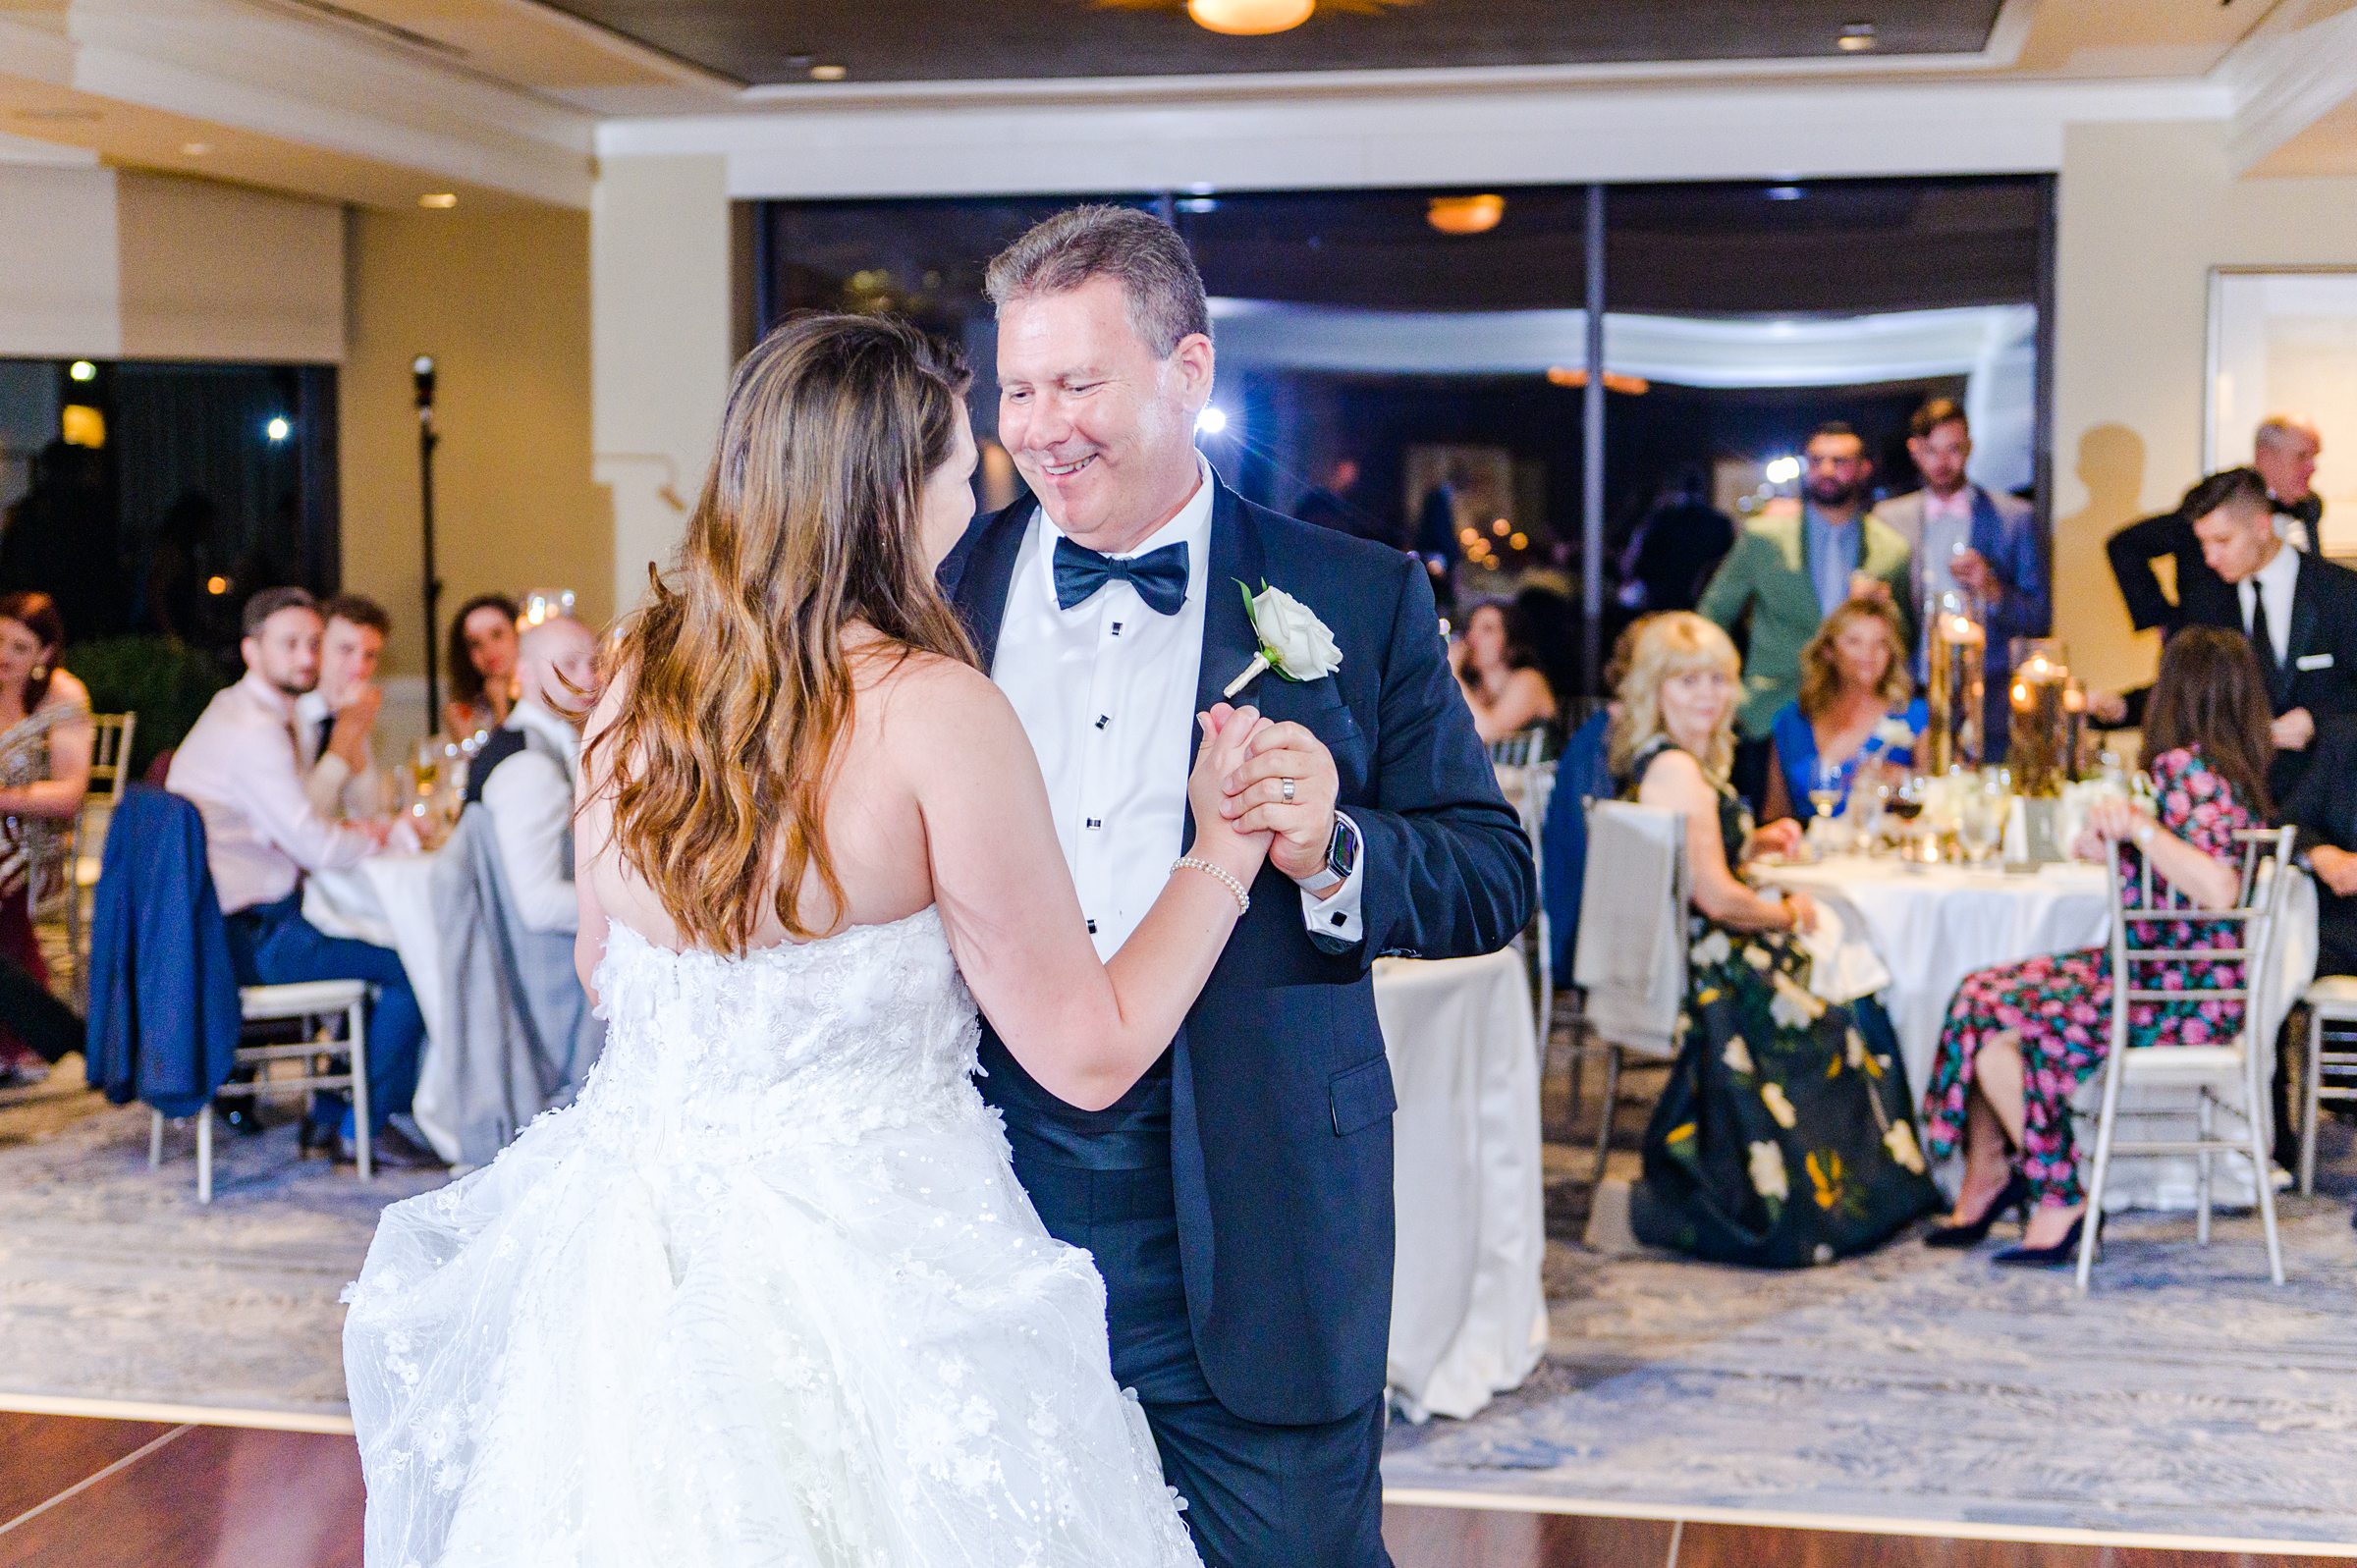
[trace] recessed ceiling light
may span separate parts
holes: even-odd
[[[1219,204],[1218,199],[1208,196],[1188,196],[1180,199],[1176,203],[1178,210],[1192,214],[1209,213],[1218,210]]]
[[[1428,201],[1427,222],[1436,230],[1445,234],[1466,236],[1482,234],[1496,228],[1502,220],[1507,204],[1504,196],[1494,193],[1433,197]]]
[[[1763,191],[1764,198],[1775,201],[1791,201],[1803,198],[1807,192],[1803,186],[1786,184],[1767,187]]]
[[[97,373],[95,363],[85,359],[79,359],[72,362],[69,368],[69,375],[72,380],[79,383],[87,383],[95,380]]]
[[[1201,27],[1224,34],[1245,36],[1267,35],[1288,30],[1305,23],[1314,12],[1316,0],[1187,0],[1187,14]]]
[[[809,69],[809,75],[813,81],[830,82],[844,81],[848,76],[848,67],[839,63],[820,63],[812,65]]]
[[[1856,52],[1871,50],[1877,46],[1876,27],[1870,22],[1854,22],[1842,26],[1836,39],[1836,46],[1843,51]]]
[[[419,207],[434,210],[446,210],[454,208],[460,203],[458,193],[445,191],[421,194],[418,198]]]
[[[185,156],[199,157],[207,155],[213,150],[212,143],[199,140],[192,140],[182,144],[181,151]]]

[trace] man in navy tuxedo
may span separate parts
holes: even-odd
[[[1189,835],[1184,788],[1196,739],[1194,720],[1247,674],[1262,643],[1244,595],[1282,588],[1331,630],[1340,667],[1298,682],[1263,672],[1235,689],[1274,722],[1231,784],[1230,812],[1275,836],[1248,911],[1167,1054],[1115,1107],[1089,1113],[1056,1101],[985,1030],[983,1094],[1004,1113],[1015,1169],[1052,1233],[1092,1253],[1106,1283],[1114,1375],[1139,1396],[1201,1553],[1214,1568],[1355,1568],[1382,1563],[1379,1470],[1393,1256],[1392,1084],[1373,1003],[1369,965],[1379,953],[1456,957],[1498,949],[1522,927],[1535,899],[1531,853],[1451,679],[1430,582],[1414,558],[1247,505],[1222,484],[1192,443],[1212,387],[1213,350],[1201,281],[1181,240],[1136,210],[1083,206],[1043,222],[991,264],[988,287],[999,309],[1000,437],[1036,497],[978,521],[943,568],[943,579],[1038,751],[1064,848],[1100,953],[1112,954],[1148,908]]]

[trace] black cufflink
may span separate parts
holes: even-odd
[[[1332,915],[1332,922],[1334,926],[1341,927],[1346,924],[1346,918],[1344,914],[1339,912]]]

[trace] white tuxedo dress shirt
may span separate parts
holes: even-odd
[[[389,809],[382,772],[377,769],[371,740],[363,742],[363,765],[356,771],[345,759],[321,745],[320,725],[333,716],[325,697],[315,690],[296,699],[294,708],[299,756],[305,771],[305,790],[316,811],[330,820],[356,820],[386,815]]]
[[[221,909],[226,914],[282,899],[296,891],[303,872],[346,868],[368,856],[376,845],[366,835],[323,818],[307,797],[295,728],[294,701],[251,672],[214,697],[175,753],[166,787],[196,804],[204,822],[209,864]]]
[[[571,828],[578,764],[578,736],[566,721],[527,697],[514,705],[505,726],[524,732],[527,747],[502,761],[484,782],[480,802],[489,812],[508,888],[523,926],[538,933],[576,932],[579,914],[573,872]]]
[[[1114,580],[1069,611],[1058,606],[1052,557],[1061,532],[1035,509],[1014,564],[991,674],[1014,708],[1039,758],[1060,840],[1097,951],[1105,958],[1120,948],[1158,896],[1181,848],[1188,810],[1185,789],[1199,732],[1193,719],[1208,592],[1238,590],[1207,580],[1215,484],[1206,461],[1196,492],[1174,517],[1125,556],[1142,556],[1181,541],[1188,547],[1186,599],[1175,616],[1152,611],[1127,581]],[[1325,901],[1300,893],[1308,929],[1348,942],[1359,941],[1363,865]]]
[[[2279,548],[2266,567],[2236,585],[2243,626],[2247,634],[2252,629],[2257,603],[2265,602],[2273,654],[2278,667],[2288,663],[2292,613],[2301,556],[2299,551],[2287,545]]]

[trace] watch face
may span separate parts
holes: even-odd
[[[1328,864],[1331,870],[1346,879],[1354,869],[1360,845],[1356,832],[1347,819],[1338,817],[1334,834],[1329,845]]]

